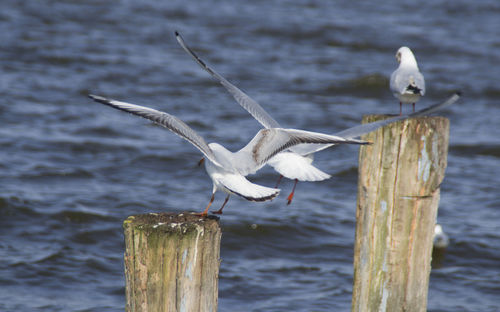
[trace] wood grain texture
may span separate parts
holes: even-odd
[[[440,195],[440,185],[444,177],[447,160],[449,129],[449,120],[441,117],[419,117],[388,125],[361,138],[374,144],[360,147],[359,166],[356,233],[354,263],[354,277],[352,311],[426,311],[428,286],[432,253],[432,242]],[[363,124],[388,117],[376,115],[363,117]]]
[[[203,218],[189,213],[179,214],[160,213],[132,216],[123,222],[126,248],[124,256],[126,283],[126,311],[217,311],[218,295],[218,283],[221,231],[217,218]]]

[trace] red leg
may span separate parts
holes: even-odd
[[[283,176],[281,175],[280,175],[278,180],[274,188],[277,188],[280,183],[281,180]]]
[[[413,108],[413,112],[415,112],[415,103],[412,103]]]
[[[295,179],[295,181],[292,191],[289,195],[287,199],[288,200],[287,205],[290,205],[292,201],[294,194],[295,189],[298,181],[298,179]]]
[[[400,114],[399,114],[401,117],[402,113],[402,102],[398,103],[400,104]]]
[[[214,198],[215,194],[214,192],[212,195],[209,203],[203,212],[195,214],[203,217],[206,217],[208,214],[208,210],[213,202],[215,197]]]
[[[220,209],[214,212],[211,213],[215,214],[220,214],[224,213],[222,212],[224,207],[228,201],[230,196],[230,194],[228,194],[227,197],[226,197],[224,202]]]

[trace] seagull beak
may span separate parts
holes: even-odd
[[[205,159],[204,157],[202,158],[201,159],[198,163],[198,166],[200,166],[204,163]]]

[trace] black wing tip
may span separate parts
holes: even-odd
[[[177,40],[184,50],[194,58],[200,65],[212,75],[214,74],[212,69],[211,69],[206,65],[204,61],[200,59],[198,55],[185,43],[183,39],[177,31],[175,31]]]
[[[422,89],[418,87],[415,85],[409,84],[411,85],[408,85],[406,89],[409,91],[410,91],[414,94],[422,94]]]
[[[239,195],[247,200],[257,202],[261,202],[271,200],[275,198],[280,192],[279,190],[271,195],[263,197],[259,197],[255,198],[256,197],[250,197],[244,196],[240,194],[237,195]]]
[[[174,32],[176,37],[180,37],[180,35],[178,31],[176,29]]]
[[[459,90],[454,93],[458,96],[462,96],[463,94],[464,93],[460,90]]]
[[[110,102],[109,100],[101,96],[90,94],[88,94],[88,97],[97,102],[105,104],[109,104]]]
[[[352,140],[348,142],[347,143],[347,144],[351,144],[364,145],[369,145],[373,144],[373,142],[362,140],[358,140],[352,141]]]

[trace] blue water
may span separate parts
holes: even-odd
[[[210,197],[212,185],[204,170],[196,166],[201,155],[190,144],[142,119],[96,104],[85,96],[90,92],[152,107],[177,115],[209,141],[216,141],[233,150],[241,148],[260,127],[235,101],[182,51],[172,33],[178,29],[190,45],[217,70],[257,100],[284,126],[333,133],[359,123],[363,114],[399,112],[399,105],[388,89],[388,76],[396,68],[395,53],[402,44],[412,48],[425,76],[428,93],[417,105],[418,109],[440,100],[459,88],[464,92],[463,100],[442,112],[451,122],[447,175],[442,185],[438,220],[451,238],[450,246],[431,272],[428,311],[500,311],[500,130],[499,123],[500,3],[496,1],[389,1],[384,4],[319,0],[289,1],[25,1],[3,0],[0,9],[0,311],[124,311],[123,239],[122,222],[129,215],[162,211],[203,210]],[[219,311],[349,311],[352,293],[352,266],[357,178],[357,146],[344,146],[317,154],[316,165],[334,176],[328,181],[298,184],[293,204],[287,207],[285,198],[294,183],[282,182],[282,194],[275,201],[257,204],[232,196],[221,219],[222,233]],[[278,175],[267,167],[251,178],[256,183],[273,186]],[[224,195],[218,194],[214,207],[221,205]]]

